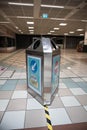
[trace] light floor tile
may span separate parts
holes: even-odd
[[[27,91],[14,91],[13,96],[12,94],[12,99],[23,98],[27,98]]]
[[[64,97],[61,97],[61,99],[65,107],[74,106],[80,106],[81,105],[74,96],[68,96]]]
[[[82,107],[86,108],[85,109],[87,112],[87,105]]]
[[[5,113],[0,126],[0,129],[3,130],[15,129],[24,128],[24,123],[25,115],[25,111],[9,111],[11,112],[7,112]]]
[[[77,98],[77,99],[81,104],[82,105],[87,105],[87,95],[79,95],[75,97]]]
[[[44,110],[31,110],[33,111],[29,110],[31,111],[26,111],[25,125],[25,128],[31,128],[38,127],[42,127],[47,125],[46,121],[45,114]]]
[[[87,113],[82,106],[78,107],[70,107],[66,108],[67,111],[71,120],[72,120],[72,123],[78,123],[83,122],[87,122]]]
[[[4,85],[5,84],[7,80],[0,80],[0,85]]]
[[[9,76],[10,78],[13,73],[13,71],[5,71],[0,77],[5,77],[3,78],[8,77],[9,79]]]
[[[49,112],[51,120],[52,125],[56,125],[65,124],[70,124],[71,122],[71,121],[68,116],[65,109],[63,108],[58,108],[56,109],[49,109]]]
[[[27,102],[27,110],[38,109],[44,109],[44,108],[37,100],[33,99],[28,99]]]
[[[5,91],[10,91],[15,89],[17,82],[17,80],[7,80],[6,84],[4,85],[3,86],[0,90]]]
[[[75,82],[79,82],[84,81],[80,78],[73,78],[71,79]]]
[[[59,83],[59,88],[67,88],[67,86],[63,83]]]
[[[12,85],[6,85],[8,84],[4,85],[4,86],[0,88],[1,91],[11,91],[15,89],[15,85],[14,84]]]
[[[70,91],[75,95],[83,95],[87,93],[80,88],[70,88]]]
[[[87,83],[85,82],[77,82],[77,83],[81,88],[86,87],[87,87]]]
[[[0,99],[10,99],[13,92],[14,91],[0,91]]]
[[[49,106],[47,107],[50,108],[60,108],[64,107],[64,106],[60,98],[61,97],[56,96],[52,102],[53,103]]]
[[[28,95],[28,99],[32,99],[33,97],[29,92]]]
[[[27,85],[17,85],[15,89],[16,90],[27,90]]]
[[[87,78],[81,78],[86,81],[87,81]]]
[[[4,112],[0,111],[0,123],[1,121],[1,120],[3,116]]]
[[[69,89],[65,88],[59,88],[58,93],[59,96],[72,96],[73,95]]]
[[[19,110],[25,110],[26,108],[26,99],[13,99],[12,101],[11,99],[7,108],[8,111],[14,110],[12,111]]]
[[[9,100],[0,100],[0,111],[5,111],[6,108],[8,104]]]

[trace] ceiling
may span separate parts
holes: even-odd
[[[44,35],[66,35],[73,35],[75,36],[84,35],[87,23],[87,0],[0,0],[0,33],[4,32],[6,30],[4,29],[9,29],[13,32],[19,34],[32,34],[30,33],[37,35],[37,34]],[[61,23],[65,23],[68,25],[64,26],[60,26],[59,24]],[[31,32],[30,32],[28,27],[35,27],[31,30],[35,30]],[[47,14],[47,18],[43,18],[43,14]],[[27,24],[27,22],[34,22],[34,24]],[[84,30],[77,31],[77,29],[82,29]],[[59,31],[58,29],[56,30],[53,28],[59,28]],[[50,7],[44,7],[48,5],[49,5]],[[60,6],[60,8],[57,8],[57,6]],[[22,5],[17,5],[17,4],[21,4]],[[51,6],[53,6],[54,4],[54,7],[51,7]],[[13,3],[14,1],[14,5]],[[74,34],[73,32],[74,30]],[[50,32],[51,31],[53,32]]]

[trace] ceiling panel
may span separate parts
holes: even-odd
[[[24,7],[26,6],[22,7],[23,10],[21,11],[23,11],[25,16],[29,16],[32,17],[33,15],[33,7]]]
[[[67,5],[68,6],[77,6],[81,3],[85,1],[83,0],[68,0]]]
[[[42,4],[55,5],[60,5],[61,6],[66,4],[68,0],[42,0],[41,4],[42,2]]]
[[[43,13],[47,13],[48,15],[48,17],[56,17],[57,14],[58,16],[58,13],[63,9],[58,9],[46,8],[41,8],[40,16],[42,16]],[[54,16],[54,14],[55,14],[55,15]]]
[[[64,18],[67,14],[68,16],[68,12],[69,14],[72,9],[65,9],[61,10],[58,14],[57,17],[62,18]]]
[[[35,8],[33,7],[37,5],[32,6],[10,5],[8,4],[9,0],[0,0],[0,21],[1,22],[7,21],[11,23],[7,24],[4,23],[3,26],[10,29],[14,32],[17,33],[22,33],[18,31],[19,30],[15,28],[16,26],[25,34],[29,34],[28,26],[34,26],[34,33],[37,34],[46,34],[52,30],[54,30],[54,27],[59,27],[60,29],[51,34],[53,35],[57,34],[60,35],[64,35],[65,32],[73,31],[76,32],[72,35],[78,35],[81,33],[85,33],[85,30],[86,26],[87,22],[82,22],[80,21],[84,19],[87,20],[87,4],[86,0],[41,0],[41,4],[50,5],[64,6],[64,8],[60,9],[58,8],[54,8],[50,7],[50,8],[46,7],[42,7],[41,8],[38,3],[38,8],[40,7],[40,10],[39,9],[37,16],[39,17],[35,17],[34,15],[37,10],[37,8]],[[35,3],[34,0],[10,0],[10,2],[27,3]],[[43,19],[42,16],[43,13],[47,13],[48,14],[48,18],[47,19]],[[59,26],[60,22],[67,23],[67,26],[63,27]],[[34,25],[27,25],[27,21],[34,21]],[[83,32],[77,32],[76,29],[78,28],[83,28],[84,30]],[[34,17],[32,19],[28,18],[30,17]],[[19,16],[20,16],[20,18],[16,18]],[[2,26],[2,24],[0,23],[0,26]],[[64,19],[66,20],[61,20]],[[38,0],[36,1],[38,2]],[[52,19],[53,18],[55,19]]]
[[[71,15],[73,16],[69,18],[73,19],[82,19],[80,20],[85,19],[87,19],[87,17],[86,10],[80,9],[82,10],[80,10],[76,13],[73,15]]]
[[[6,21],[6,20],[1,14],[0,17],[0,21]]]

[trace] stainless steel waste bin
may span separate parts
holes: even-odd
[[[28,92],[43,105],[50,105],[55,96],[58,91],[59,80],[60,66],[60,50],[58,46],[56,45],[54,41],[49,38],[45,38],[43,37],[40,39],[38,39],[29,46],[26,50],[26,64],[27,80]]]

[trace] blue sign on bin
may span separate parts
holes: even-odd
[[[39,58],[33,56],[29,56],[29,54],[27,58],[28,66],[28,86],[37,93],[41,95],[41,58],[37,57]]]

